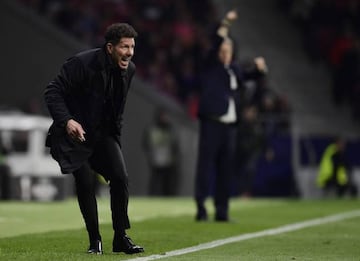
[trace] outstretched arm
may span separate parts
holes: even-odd
[[[221,21],[221,23],[217,31],[217,33],[220,37],[225,38],[227,38],[229,34],[229,28],[231,25],[237,18],[238,17],[237,12],[234,8],[233,10],[228,11],[225,16]]]

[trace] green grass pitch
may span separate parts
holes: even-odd
[[[198,223],[194,221],[195,205],[191,198],[149,198],[131,197],[129,207],[129,213],[132,227],[128,232],[135,242],[145,247],[145,253],[132,256],[121,254],[113,254],[111,250],[112,232],[109,201],[106,197],[98,199],[100,224],[104,247],[104,256],[93,256],[86,254],[88,240],[76,200],[72,199],[55,202],[24,202],[0,201],[0,261],[15,260],[75,260],[124,260],[161,254],[171,251],[185,248],[212,241],[264,230],[313,219],[360,209],[360,201],[347,199],[339,200],[297,200],[275,199],[231,199],[231,223],[220,223],[212,221],[213,209],[211,199],[207,203],[211,219],[207,222]],[[181,255],[164,258],[164,260],[291,260],[322,260],[331,261],[360,260],[360,216],[335,222],[328,223],[271,236],[264,236]]]

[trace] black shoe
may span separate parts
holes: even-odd
[[[207,221],[208,219],[208,217],[206,209],[203,204],[199,204],[198,202],[197,207],[197,213],[195,219],[195,220],[200,222],[203,221]]]
[[[90,244],[89,248],[87,252],[87,253],[92,254],[102,255],[103,253],[102,243],[101,240],[94,240],[96,241],[91,241]]]
[[[217,222],[229,222],[230,221],[229,218],[225,217],[216,217],[215,220]]]
[[[226,215],[222,215],[216,214],[215,217],[215,221],[218,222],[229,222],[229,217]]]
[[[134,244],[129,236],[125,235],[124,236],[120,238],[115,238],[114,236],[113,247],[113,252],[123,252],[127,254],[132,254],[144,252],[144,248],[140,246]]]
[[[207,214],[200,214],[198,213],[195,218],[196,221],[201,222],[209,220],[208,219],[208,218]]]

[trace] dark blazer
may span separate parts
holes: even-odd
[[[200,77],[200,89],[199,112],[199,118],[217,118],[221,116],[227,112],[229,101],[229,97],[233,97],[238,111],[240,110],[242,92],[241,79],[241,71],[239,67],[232,65],[231,68],[236,76],[237,78],[238,86],[237,90],[230,90],[230,81],[229,74],[221,63],[214,64],[202,73]]]
[[[241,86],[243,75],[241,68],[237,63],[233,62],[230,66],[236,77],[237,77],[238,87],[235,91],[230,89],[230,78],[228,73],[223,64],[219,61],[218,54],[220,46],[224,39],[218,35],[215,31],[211,38],[212,40],[212,46],[202,66],[199,78],[200,91],[199,102],[199,110],[198,112],[200,119],[214,119],[221,116],[227,112],[229,101],[229,97],[233,97],[238,111],[240,111],[242,86]]]
[[[113,81],[111,73],[115,66],[103,48],[98,48],[82,52],[70,58],[65,62],[56,78],[47,85],[44,94],[45,102],[54,121],[49,130],[46,142],[46,146],[50,147],[50,152],[53,157],[59,163],[62,173],[71,173],[82,165],[85,160],[91,155],[96,139],[100,134],[104,115],[105,117],[104,106],[106,98],[106,90],[111,87]],[[124,83],[122,96],[121,106],[117,108],[115,119],[115,131],[114,135],[120,146],[120,140],[123,117],[122,117],[127,94],[135,71],[135,65],[131,62],[127,70],[123,72],[124,76]],[[69,119],[73,119],[80,123],[86,133],[85,135],[86,141],[82,143],[72,140],[66,132],[65,125]]]

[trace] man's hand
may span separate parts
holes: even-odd
[[[238,16],[236,10],[233,9],[233,10],[228,11],[223,19],[222,19],[220,27],[218,29],[217,34],[223,38],[227,38],[229,33],[229,28],[234,20],[236,20]]]
[[[84,136],[85,132],[80,124],[76,121],[72,119],[71,119],[67,122],[66,126],[66,130],[68,135],[75,140],[77,140],[81,142],[83,142],[85,141],[85,137]]]
[[[258,70],[264,73],[267,73],[268,71],[268,69],[264,58],[262,57],[256,57],[254,60],[254,62]]]
[[[235,10],[231,10],[227,12],[225,18],[227,21],[232,22],[238,18],[237,11]]]

